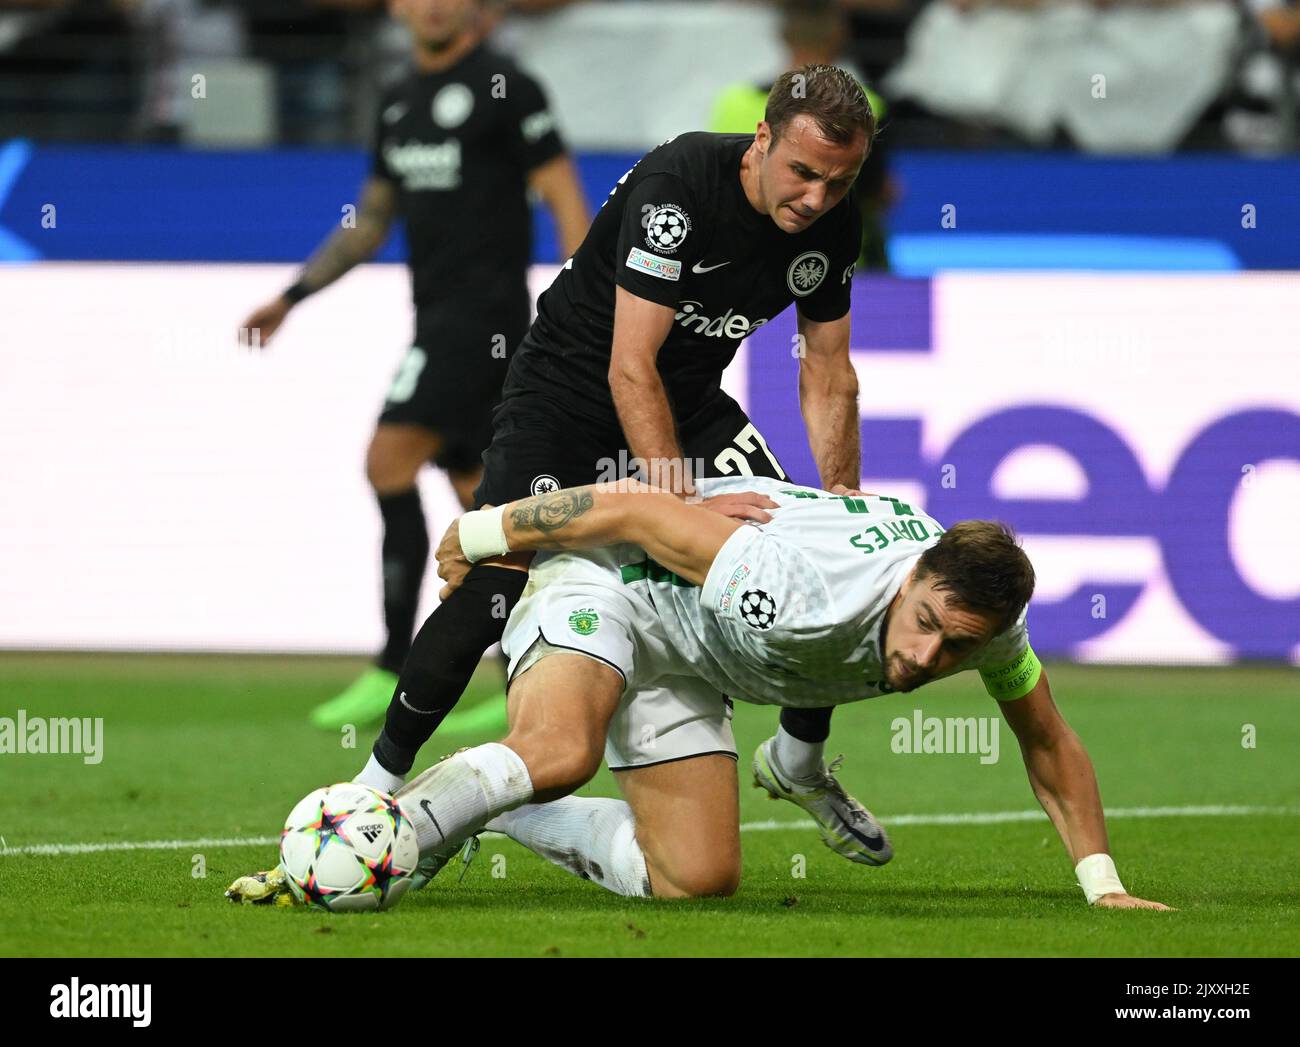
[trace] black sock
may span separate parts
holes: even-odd
[[[418,490],[413,488],[406,492],[378,496],[384,531],[382,547],[383,601],[387,640],[378,662],[381,667],[396,673],[400,671],[411,645],[422,582],[430,550],[429,539]]]
[[[381,734],[373,749],[377,761],[392,774],[408,774],[418,752],[457,702],[486,649],[501,639],[509,613],[521,596],[528,577],[528,572],[493,566],[475,566],[458,589],[434,611],[419,630],[403,668]]]
[[[780,724],[788,734],[801,741],[811,744],[824,742],[828,738],[830,731],[830,724],[833,707],[815,708],[797,708],[787,707],[782,709],[780,716]]]

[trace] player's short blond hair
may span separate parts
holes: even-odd
[[[764,118],[770,128],[774,140],[779,139],[782,131],[796,115],[806,114],[812,117],[822,134],[837,145],[848,145],[864,133],[869,143],[875,132],[875,116],[865,93],[853,75],[839,67],[827,65],[805,65],[782,74],[773,85],[768,96]]]

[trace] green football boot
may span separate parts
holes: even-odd
[[[504,691],[499,691],[466,708],[457,707],[450,712],[439,725],[438,733],[442,735],[459,734],[482,734],[503,735],[507,728],[506,696]]]
[[[324,730],[338,730],[349,724],[359,727],[370,725],[383,719],[391,700],[398,681],[398,675],[377,666],[370,666],[340,694],[314,708],[309,715],[312,724]]]

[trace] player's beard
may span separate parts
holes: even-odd
[[[895,691],[902,693],[910,692],[928,681],[928,675],[916,667],[905,662],[901,654],[895,653],[888,657],[887,664],[886,678]]]

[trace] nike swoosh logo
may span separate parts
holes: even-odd
[[[883,849],[884,845],[883,835],[879,833],[869,835],[859,831],[840,816],[840,823],[848,833],[872,851],[879,851]]]
[[[730,260],[719,264],[707,267],[702,267],[698,262],[693,265],[691,271],[696,274],[703,274],[730,264]]]
[[[767,764],[767,768],[771,776],[781,790],[790,794],[793,791],[791,787],[782,781],[769,761]]]
[[[427,799],[423,799],[418,804],[431,821],[438,832],[442,840],[446,840],[445,834],[442,830],[431,808],[431,802]]]

